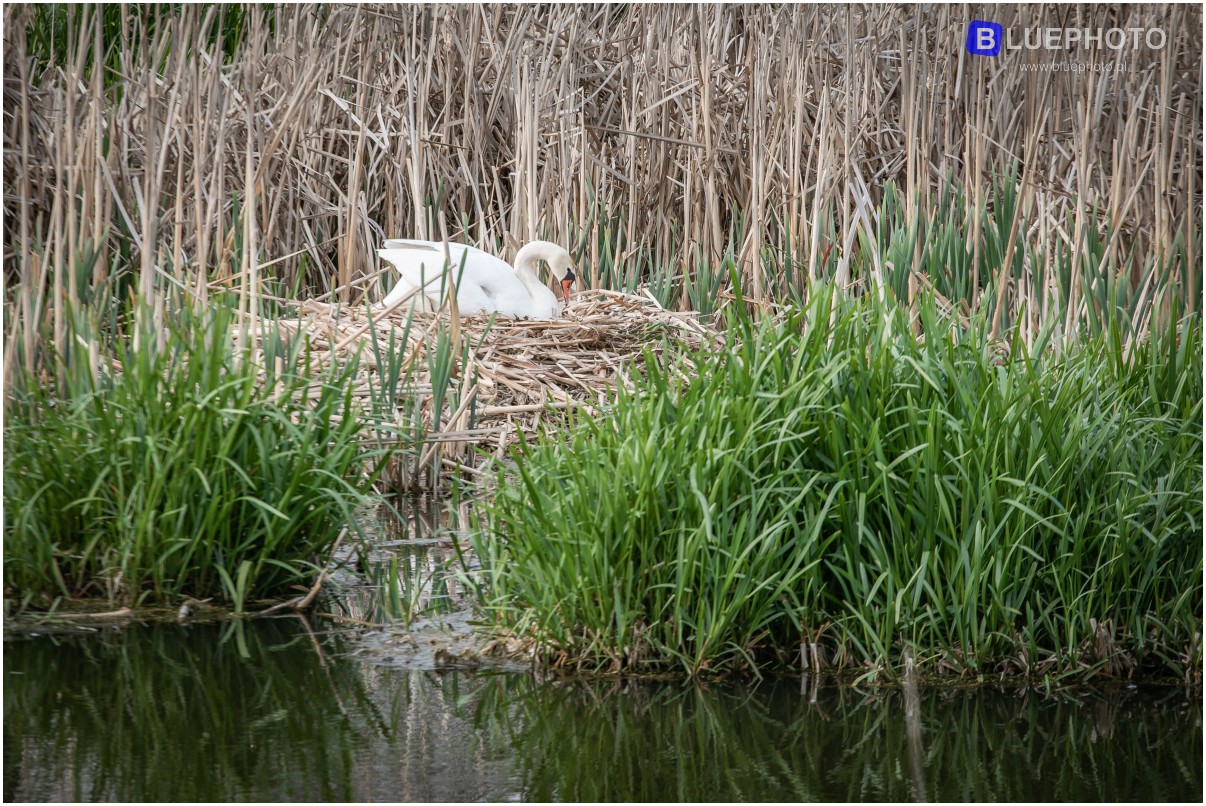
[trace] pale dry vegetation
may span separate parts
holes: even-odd
[[[928,285],[970,310],[993,304],[1006,331],[1025,308],[1025,329],[1055,318],[1066,328],[1099,319],[1111,302],[1142,332],[1152,311],[1193,311],[1200,289],[1201,11],[1185,6],[994,8],[983,14],[1009,27],[1161,27],[1168,35],[1162,50],[1027,51],[996,59],[969,56],[962,45],[970,12],[960,7],[864,6],[284,6],[252,10],[231,26],[229,7],[131,8],[124,16],[84,11],[52,31],[29,5],[5,9],[5,271],[11,301],[5,375],[19,355],[32,356],[40,320],[50,320],[60,349],[67,333],[61,303],[116,273],[145,294],[242,286],[246,312],[268,298],[379,299],[374,248],[385,235],[463,239],[493,250],[540,235],[568,245],[580,257],[582,287],[630,288],[647,281],[668,308],[709,310],[728,281],[721,258],[730,255],[755,302],[799,293],[814,279],[886,285],[900,295]],[[1024,73],[1021,60],[1114,61],[1105,73]]]

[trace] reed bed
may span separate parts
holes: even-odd
[[[817,295],[808,309],[756,324],[735,308],[724,348],[657,365],[602,418],[579,418],[574,427],[517,450],[514,467],[498,470],[498,493],[485,506],[473,542],[482,562],[478,594],[500,629],[531,642],[545,662],[573,668],[636,672],[678,671],[696,675],[767,666],[846,669],[894,677],[910,667],[927,674],[1086,678],[1151,673],[1195,677],[1199,668],[1202,595],[1202,340],[1196,315],[1128,352],[1117,332],[1087,341],[1076,352],[1004,354],[990,338],[992,324],[982,312],[965,326],[939,315],[933,297],[923,296],[920,340],[902,308],[871,296],[852,299]]]
[[[579,261],[581,287],[633,291],[648,282],[664,307],[705,312],[731,279],[718,265],[731,259],[743,294],[760,304],[802,294],[817,280],[878,287],[892,274],[907,299],[928,279],[948,284],[952,303],[991,311],[1002,333],[1021,315],[1060,322],[1068,340],[1094,320],[1096,296],[1116,283],[1139,297],[1138,332],[1201,307],[1201,9],[1175,5],[999,6],[989,15],[1007,27],[1160,28],[1168,38],[1160,50],[1027,51],[994,60],[966,54],[967,9],[951,6],[406,5],[142,6],[122,14],[95,8],[9,4],[5,14],[5,277],[9,294],[4,377],[64,346],[67,303],[112,273],[145,299],[235,287],[247,312],[276,298],[376,299],[380,270],[372,250],[387,236],[450,236],[508,256],[511,243],[541,236],[570,246]],[[956,212],[973,225],[940,253],[956,263],[929,271],[926,235]],[[1035,68],[1079,59],[1103,70],[1044,72]],[[53,321],[53,347],[35,344],[43,320]],[[892,223],[881,212],[893,187],[900,201]]]
[[[1170,575],[1167,548],[1201,531],[1185,491],[1200,488],[1200,461],[1188,466],[1186,423],[1201,415],[1200,367],[1184,357],[1201,347],[1202,11],[1183,5],[994,6],[990,15],[1008,28],[1161,28],[1167,39],[1160,50],[1027,51],[991,60],[964,51],[968,9],[952,6],[403,5],[141,6],[123,14],[95,7],[4,7],[4,374],[7,398],[30,378],[45,394],[40,411],[69,401],[73,382],[159,333],[181,312],[234,296],[233,349],[263,382],[277,353],[259,334],[273,320],[348,388],[356,409],[326,418],[337,431],[353,416],[391,457],[394,483],[413,488],[446,469],[480,474],[475,448],[497,453],[560,416],[584,426],[567,435],[586,472],[615,474],[626,416],[648,432],[646,443],[624,447],[650,459],[651,506],[682,507],[675,531],[639,533],[656,547],[637,577],[593,579],[589,600],[506,588],[499,575],[514,562],[531,562],[529,587],[550,576],[518,536],[525,505],[576,515],[546,530],[544,551],[598,537],[579,559],[614,562],[597,492],[546,442],[520,471],[580,490],[551,502],[505,486],[494,524],[509,540],[483,546],[490,600],[513,629],[586,664],[704,669],[758,664],[787,645],[892,672],[908,647],[940,647],[920,662],[977,671],[1016,657],[1031,671],[1137,664],[1182,671],[1196,662],[1200,587]],[[519,242],[542,236],[574,253],[582,296],[562,322],[447,321],[371,313],[391,282],[372,252],[386,236],[463,240],[509,259]],[[698,431],[669,432],[636,401],[656,390],[724,389],[746,365],[824,354],[817,327],[792,342],[793,314],[832,289],[878,305],[884,329],[861,330],[835,307],[832,337],[871,338],[866,377],[852,347],[817,365],[861,380],[895,408],[866,396],[848,418],[827,374],[805,373],[817,386],[739,387],[826,412],[829,443],[813,447],[809,423],[781,410],[771,420],[794,427],[761,448],[738,441],[729,453],[676,444],[690,437],[731,439],[762,398],[699,400]],[[949,467],[956,478],[902,491],[888,468],[954,461],[922,450],[917,428],[966,427],[967,401],[893,376],[895,360],[979,388],[1023,446],[1011,449],[983,418],[950,455],[998,452]],[[717,475],[733,485],[701,503],[690,485],[712,483],[689,468],[745,456],[756,464],[789,448],[830,462],[809,472],[840,474],[824,500],[795,463],[763,490],[733,466]],[[749,506],[731,532],[753,540],[729,558],[761,562],[757,574],[707,560],[695,515]],[[683,603],[684,579],[656,581],[669,568],[715,570],[716,604],[746,585],[746,611],[705,612]],[[817,528],[803,543],[847,551],[845,572],[774,543],[807,521]],[[987,388],[992,379],[1050,418],[1039,435]],[[1101,473],[1073,501],[1068,467],[1134,466],[1135,476]],[[935,353],[951,329],[967,329],[982,350],[953,358]],[[948,496],[1001,528],[980,533],[938,506]],[[988,541],[1014,548],[992,567],[1021,581],[986,589]],[[693,564],[657,541],[674,532],[700,553]],[[682,343],[698,357],[721,348],[742,361],[677,361]],[[612,418],[587,424],[611,393],[620,395]],[[1070,430],[1082,455],[1042,440]],[[1116,438],[1148,450],[1147,460],[1107,447]],[[1041,70],[1065,61],[1087,61],[1101,70]],[[644,589],[662,604],[635,606],[625,596]],[[1091,403],[1059,397],[1065,380]],[[915,557],[915,527],[934,544]],[[958,597],[934,580],[962,579]],[[1105,552],[1094,566],[1081,543]],[[996,492],[976,504],[977,484]],[[81,332],[80,309],[96,318]]]
[[[133,605],[178,605],[182,598],[217,598],[238,613],[256,598],[278,597],[321,570],[342,533],[358,530],[355,510],[364,505],[373,476],[349,386],[356,363],[321,367],[298,345],[286,345],[278,329],[263,334],[262,364],[250,361],[250,350],[232,345],[235,312],[229,303],[167,316],[165,329],[150,327],[153,317],[145,310],[132,336],[116,338],[111,356],[85,349],[95,362],[80,361],[56,382],[22,376],[5,409],[4,500],[4,580],[6,601],[42,610],[65,599],[93,598]],[[98,339],[101,327],[83,320],[72,324],[72,342]]]
[[[468,316],[450,324],[446,313],[401,312],[310,301],[300,305],[296,316],[277,321],[291,340],[303,342],[318,365],[341,365],[360,356],[350,390],[365,420],[375,427],[366,430],[366,441],[380,449],[394,449],[382,483],[404,489],[427,486],[449,473],[481,477],[481,460],[503,457],[509,447],[563,421],[568,409],[597,414],[609,405],[618,386],[630,387],[649,359],[721,345],[723,337],[714,327],[701,323],[696,315],[664,310],[652,297],[600,290],[577,294],[558,320],[527,320],[508,317]]]

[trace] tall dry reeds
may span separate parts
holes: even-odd
[[[264,8],[130,7],[124,15],[84,8],[62,13],[13,4],[5,8],[5,273],[10,301],[5,368],[30,361],[41,334],[66,351],[65,305],[114,273],[143,295],[204,294],[216,286],[240,288],[246,317],[276,298],[327,294],[351,302],[379,294],[374,248],[384,235],[439,238],[441,213],[452,236],[491,248],[540,236],[568,244],[579,256],[584,287],[655,282],[663,301],[684,309],[717,287],[714,267],[731,257],[754,301],[790,295],[818,278],[871,285],[904,271],[903,294],[930,283],[957,293],[965,309],[993,305],[1002,332],[1024,313],[1071,331],[1094,317],[1099,287],[1130,286],[1136,324],[1196,307],[1200,289],[1202,114],[1200,9],[1167,5],[1026,7],[580,5],[319,5]],[[969,55],[963,45],[968,21],[988,18],[1011,28],[1161,28],[1167,37],[1160,50],[1019,51],[993,59]],[[963,208],[958,278],[935,278],[925,242],[954,205]],[[918,235],[890,266],[881,208],[891,185],[902,193],[902,230]],[[1039,72],[1037,63],[1097,63],[1100,72]],[[985,226],[1005,248],[989,247]]]

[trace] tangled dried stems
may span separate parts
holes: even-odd
[[[213,285],[240,287],[250,316],[265,297],[330,294],[347,303],[377,296],[375,247],[384,235],[438,238],[441,212],[452,236],[499,252],[508,239],[552,238],[576,250],[584,287],[633,287],[655,270],[682,280],[731,249],[750,297],[769,300],[812,278],[875,282],[879,256],[860,262],[861,238],[878,244],[879,201],[888,182],[906,191],[909,225],[933,216],[937,189],[953,180],[968,211],[984,207],[993,181],[1018,165],[1019,214],[1000,226],[1019,232],[1037,287],[998,283],[976,231],[966,236],[975,271],[967,302],[977,307],[990,287],[1011,318],[1026,302],[1048,312],[1043,287],[1059,283],[1051,255],[1083,256],[1090,238],[1105,236],[1120,279],[1155,259],[1161,283],[1180,288],[1192,311],[1199,288],[1201,11],[1185,6],[999,7],[993,18],[1007,27],[1161,28],[1168,36],[1161,50],[1024,51],[999,61],[966,54],[964,10],[954,6],[726,6],[292,5],[253,10],[235,30],[221,7],[137,8],[110,26],[99,12],[82,11],[48,60],[31,57],[32,7],[12,4],[5,9],[5,275],[18,292],[9,332],[30,356],[40,324],[50,318],[58,347],[66,336],[61,302],[116,271],[130,270],[144,296],[185,291],[203,297]],[[1100,72],[1040,72],[1021,69],[1040,60],[1099,62]],[[1062,316],[1071,325],[1087,314],[1076,282]],[[692,308],[683,284],[675,307]]]
[[[390,312],[315,302],[302,304],[297,317],[280,320],[281,328],[306,340],[313,357],[324,364],[354,355],[371,356],[382,347],[393,352],[398,362],[396,380],[388,378],[390,361],[359,361],[360,375],[352,390],[365,412],[387,409],[393,420],[374,430],[377,445],[401,445],[414,449],[395,456],[388,479],[402,489],[420,485],[420,475],[450,471],[478,472],[478,449],[485,448],[499,459],[521,436],[529,439],[541,429],[544,418],[575,408],[593,414],[613,396],[616,385],[632,386],[632,373],[640,373],[647,355],[657,357],[667,350],[696,350],[720,345],[723,336],[691,315],[665,310],[649,297],[599,290],[578,294],[559,320],[527,320],[479,315],[460,319],[451,335],[442,314]],[[398,403],[382,408],[373,397],[385,387]]]

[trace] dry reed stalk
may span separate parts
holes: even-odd
[[[425,419],[419,465],[424,467],[435,457],[473,468],[470,446],[504,446],[517,440],[521,433],[533,436],[544,412],[578,408],[595,415],[610,398],[617,383],[631,385],[630,374],[640,368],[646,348],[659,357],[670,344],[684,350],[720,345],[721,334],[688,314],[666,310],[639,296],[607,291],[578,293],[559,320],[528,320],[480,316],[462,318],[452,344],[470,344],[469,359],[459,370],[457,404],[446,397],[443,411],[433,411],[431,405],[437,396],[425,356],[435,343],[434,331],[448,321],[438,314],[372,311],[310,301],[301,306],[298,318],[280,320],[287,332],[306,338],[313,355],[324,364],[360,350],[369,351],[374,335],[378,344],[389,344],[391,330],[410,370],[404,374],[400,390],[408,408],[422,411]],[[368,410],[377,367],[364,361],[352,392]]]
[[[1172,290],[1198,307],[1201,155],[1201,11],[1173,6],[996,6],[993,18],[1007,27],[1163,28],[1168,43],[1158,52],[1068,54],[1127,69],[1083,73],[1023,71],[1017,60],[987,60],[964,52],[965,20],[956,8],[877,5],[827,6],[282,6],[249,9],[242,29],[231,28],[232,8],[135,9],[112,28],[95,8],[79,10],[60,60],[31,60],[30,6],[5,9],[5,276],[16,295],[4,362],[8,380],[17,362],[34,362],[43,321],[62,348],[66,300],[76,293],[78,254],[89,239],[104,239],[92,279],[133,271],[143,296],[200,295],[235,276],[251,300],[283,295],[262,285],[298,290],[303,298],[338,290],[350,303],[381,293],[361,281],[379,272],[373,251],[385,236],[437,237],[441,213],[451,236],[497,253],[509,238],[546,237],[576,249],[584,287],[628,287],[665,275],[678,284],[677,306],[691,307],[682,277],[717,262],[732,242],[744,286],[758,300],[802,287],[789,258],[798,259],[811,279],[876,285],[880,254],[863,255],[862,240],[878,243],[878,206],[890,181],[903,191],[910,223],[926,222],[941,188],[952,178],[965,192],[972,277],[966,299],[974,308],[990,288],[1009,323],[1023,307],[1060,316],[1067,332],[1090,310],[1076,281],[1064,306],[1054,270],[1006,289],[997,284],[1001,265],[988,265],[979,215],[991,198],[990,183],[1024,161],[1029,175],[1024,262],[1071,248],[1079,277],[1090,233],[1109,233],[1104,262],[1157,310],[1155,322],[1168,315]],[[1142,271],[1154,260],[1159,274],[1145,291]],[[110,50],[111,68],[95,69]]]

